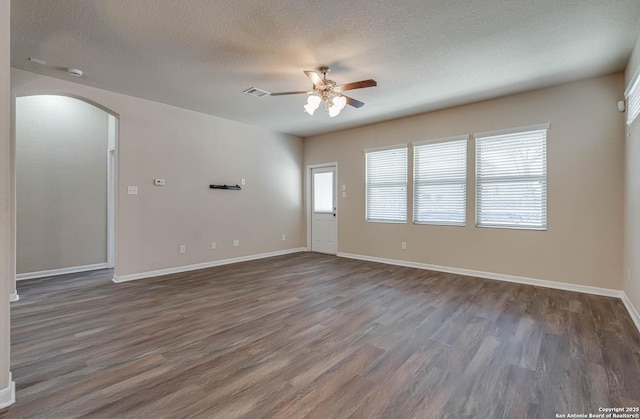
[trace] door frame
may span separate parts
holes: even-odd
[[[307,251],[311,251],[312,247],[312,214],[313,210],[312,201],[312,194],[313,190],[312,179],[312,169],[332,167],[335,171],[334,187],[336,214],[336,254],[338,254],[339,240],[338,241],[339,231],[338,227],[339,209],[339,205],[338,201],[340,196],[338,188],[339,185],[338,180],[338,161],[332,162],[307,165],[305,173],[306,181],[306,204],[307,244]]]
[[[108,160],[107,169],[107,268],[115,268],[115,201],[116,195],[115,191],[116,187],[115,174],[116,174],[115,153],[115,147],[109,147],[107,151]]]

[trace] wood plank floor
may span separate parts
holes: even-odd
[[[12,304],[12,373],[17,386],[17,403],[0,412],[0,418],[67,418],[84,416],[94,418],[326,418],[555,418],[556,413],[598,413],[598,407],[640,407],[640,335],[620,300],[308,253],[302,253],[115,285],[108,270],[19,282],[20,301]]]

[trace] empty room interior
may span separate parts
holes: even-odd
[[[640,418],[640,4],[637,0],[441,1],[311,1],[0,0],[0,418]]]

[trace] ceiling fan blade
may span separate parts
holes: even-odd
[[[307,94],[310,92],[306,91],[293,91],[291,92],[284,92],[270,93],[270,96],[291,95],[296,94]]]
[[[352,98],[344,95],[341,95],[346,98],[347,102],[346,101],[347,104],[356,108],[361,108],[365,103]]]
[[[304,72],[310,79],[315,87],[317,86],[321,87],[325,86],[325,84],[319,74],[313,71],[304,71]]]
[[[369,80],[364,80],[356,82],[349,83],[341,85],[335,87],[335,90],[340,91],[344,91],[357,89],[377,86],[377,82],[376,81],[372,79],[367,79]]]

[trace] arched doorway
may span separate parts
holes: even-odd
[[[27,95],[16,97],[13,152],[14,156],[14,242],[16,247],[15,276],[18,280],[105,268],[114,268],[115,264],[115,247],[117,152],[118,119],[116,114],[86,99],[62,95]]]

